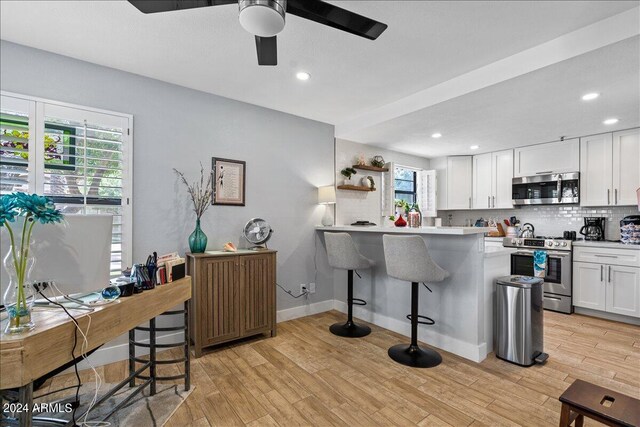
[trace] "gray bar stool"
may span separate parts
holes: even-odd
[[[406,366],[425,368],[437,366],[443,361],[439,353],[433,350],[419,348],[417,341],[417,328],[418,324],[434,325],[435,321],[430,318],[418,314],[419,286],[420,281],[431,291],[424,282],[440,282],[449,277],[449,273],[440,267],[431,259],[424,241],[421,236],[407,236],[383,235],[383,243],[387,274],[394,278],[411,282],[411,314],[406,316],[411,322],[411,345],[401,344],[389,348],[388,355],[395,361]]]
[[[324,232],[329,265],[334,268],[348,270],[348,278],[347,291],[348,316],[346,324],[336,323],[330,327],[330,331],[335,335],[352,338],[363,337],[371,333],[371,329],[367,326],[363,326],[355,324],[352,317],[353,305],[367,305],[364,300],[353,298],[353,276],[354,270],[371,268],[373,262],[360,254],[355,245],[351,236],[347,233],[334,233]]]

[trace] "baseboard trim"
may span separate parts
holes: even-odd
[[[298,318],[312,315],[332,310],[334,307],[334,300],[327,300],[319,302],[300,306],[287,309],[279,310],[276,317],[278,323]]]
[[[418,339],[440,349],[453,353],[472,361],[478,363],[486,358],[486,344],[475,345],[440,334],[418,324]],[[406,320],[401,320],[393,318],[362,308],[354,307],[354,316],[368,322],[400,334],[407,337],[410,337],[411,324]],[[334,309],[343,313],[347,313],[347,305],[344,301],[334,300]]]
[[[610,313],[602,311],[579,307],[574,307],[574,312],[578,314],[615,321],[635,325],[640,325],[640,318],[635,318],[630,316],[622,315],[615,313]]]

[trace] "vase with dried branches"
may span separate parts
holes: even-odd
[[[207,242],[207,237],[200,227],[200,219],[211,203],[212,195],[212,181],[211,174],[209,174],[205,185],[204,169],[201,163],[200,178],[191,184],[187,181],[183,173],[174,168],[174,172],[179,176],[182,182],[187,188],[187,190],[193,204],[193,210],[196,215],[196,227],[189,237],[189,248],[192,253],[202,253],[206,250]]]

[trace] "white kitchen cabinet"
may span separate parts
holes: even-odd
[[[637,200],[636,190],[640,187],[640,129],[634,129],[613,133],[613,201],[615,205],[637,205]]]
[[[492,155],[491,153],[473,156],[473,198],[472,207],[475,209],[488,209],[492,207],[492,184],[493,180]]]
[[[513,208],[512,197],[513,199],[512,186],[514,158],[514,153],[512,149],[492,153],[492,208],[498,208],[502,209],[509,208]]]
[[[437,173],[438,191],[438,209],[447,210],[445,209],[467,210],[471,208],[472,198],[472,156],[454,156],[444,158],[436,159],[431,163]]]
[[[505,151],[496,152],[473,156],[473,197],[472,206],[474,209],[513,208],[512,199],[513,155],[513,150],[503,150]]]
[[[632,129],[625,131],[590,136],[580,139],[580,189],[580,206],[612,206],[637,205],[636,189],[640,186],[640,129]]]
[[[581,138],[580,143],[580,204],[583,206],[603,206],[610,205],[612,201],[612,163],[613,151],[612,134],[607,134],[597,135]]]
[[[573,274],[573,302],[575,306],[635,317],[640,317],[640,263],[638,259],[640,255],[640,250],[632,249],[575,246],[574,251]]]
[[[631,316],[640,317],[640,268],[611,265],[606,265],[607,286],[606,287],[606,311],[608,312]]]
[[[580,151],[579,138],[561,141],[516,148],[514,152],[514,176],[519,177],[561,173],[580,171]]]
[[[575,262],[573,264],[573,304],[574,306],[604,311],[606,307],[605,266],[602,264]]]

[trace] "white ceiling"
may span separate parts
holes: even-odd
[[[237,22],[237,7],[224,6],[145,15],[125,1],[0,1],[0,38],[10,41],[309,118],[338,125],[454,78],[636,7],[639,1],[557,1],[549,2],[515,1],[341,1],[332,3],[386,23],[390,28],[376,41],[370,41],[289,15],[285,29],[278,37],[279,66],[275,67],[258,67],[253,37],[244,31]],[[528,125],[526,133],[537,142],[575,131],[559,126],[551,129],[532,103],[537,97],[514,97],[513,93],[536,93],[536,87],[547,80],[525,75],[505,83],[510,90],[489,87],[488,97],[480,98],[474,93],[393,120],[356,130],[349,138],[428,156],[464,147],[471,138],[481,139],[486,148],[495,140],[496,147],[504,143],[499,135],[511,134],[521,125]],[[535,107],[541,107],[553,99],[558,110],[568,111],[568,89],[582,93],[578,79],[565,78],[553,88],[552,98],[537,101]],[[439,130],[445,135],[438,146],[426,150],[424,141],[416,136],[431,131],[429,126],[434,123],[443,127]],[[611,75],[596,70],[607,66],[602,65],[576,73],[593,83]],[[299,69],[309,71],[313,77],[307,82],[297,81],[294,76]],[[561,69],[554,71],[543,69],[530,74],[544,73],[555,78],[566,75]],[[628,52],[622,62],[630,66],[639,53]],[[475,105],[475,121],[470,120],[469,105]],[[610,98],[611,92],[598,101],[601,106]],[[486,121],[478,107],[495,120]],[[512,120],[496,120],[508,113]],[[598,81],[601,88],[608,82]]]
[[[614,44],[468,94],[352,133],[349,138],[354,140],[425,157],[486,152],[556,140],[562,137],[581,136],[640,126],[640,37],[636,36]],[[601,93],[598,99],[587,102],[581,100],[581,96],[589,92]],[[620,120],[615,126],[603,125],[603,119],[614,117]],[[430,136],[439,131],[443,136],[437,140]],[[477,151],[470,150],[470,145],[480,145]]]

